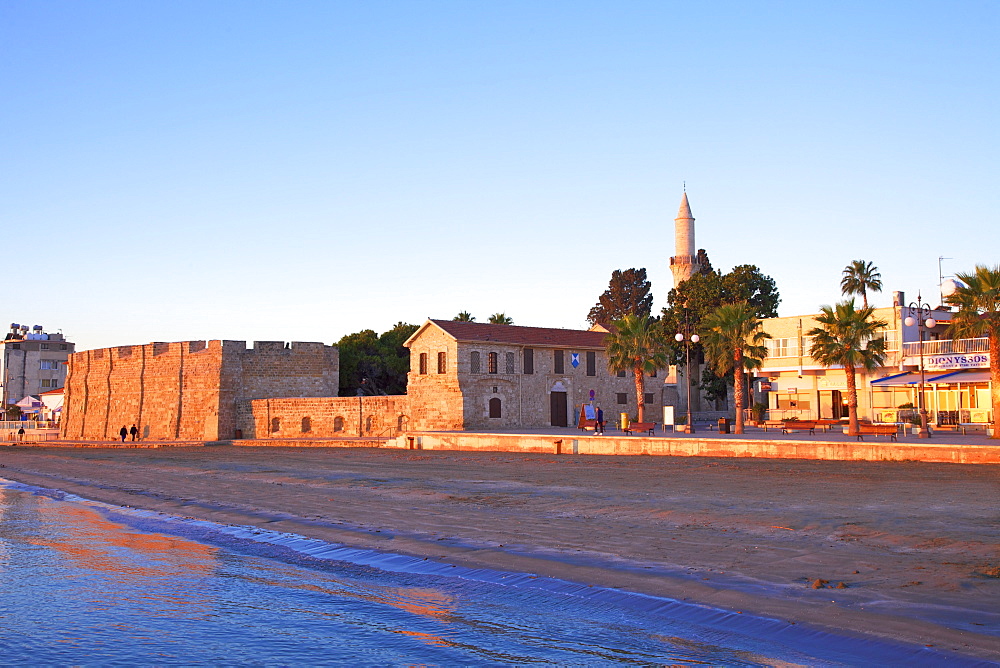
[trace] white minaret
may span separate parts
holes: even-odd
[[[674,277],[674,285],[675,289],[681,282],[689,279],[700,267],[697,258],[695,247],[695,229],[694,224],[695,220],[691,213],[687,196],[685,191],[682,197],[677,217],[675,219],[675,255],[670,258],[670,267]]]

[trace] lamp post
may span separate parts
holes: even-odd
[[[676,333],[674,338],[679,343],[684,341],[685,347],[685,354],[686,362],[684,375],[686,380],[686,404],[687,426],[687,433],[694,433],[695,430],[692,418],[691,401],[691,390],[690,343],[698,343],[700,337],[696,334],[691,334],[687,316],[687,310],[685,306],[684,311],[684,323],[683,332]]]
[[[917,301],[909,304],[910,314],[904,320],[905,326],[912,326],[916,323],[918,330],[918,340],[920,379],[918,394],[918,410],[920,417],[920,427],[918,431],[918,438],[929,438],[930,434],[927,425],[927,411],[925,406],[924,395],[925,373],[923,344],[925,327],[932,328],[936,325],[930,305],[922,302],[921,295],[919,291]]]

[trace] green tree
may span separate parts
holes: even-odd
[[[490,324],[513,325],[513,319],[501,312],[493,314],[489,317],[488,321]]]
[[[863,260],[853,260],[842,272],[841,288],[842,294],[847,296],[856,295],[862,296],[863,302],[863,308],[868,308],[867,292],[881,292],[882,287],[881,274],[871,261],[867,262]]]
[[[415,325],[400,322],[381,336],[369,329],[344,336],[338,343],[340,364],[340,396],[354,396],[360,388],[363,394],[379,395],[390,394],[397,395],[406,393],[406,380],[409,369],[409,351],[402,344],[419,328]]]
[[[471,315],[468,311],[462,311],[453,318],[453,321],[468,322],[475,322],[475,317]]]
[[[990,357],[991,397],[993,429],[992,438],[996,439],[1000,438],[1000,362],[1000,266],[977,265],[972,273],[957,273],[956,278],[964,284],[957,287],[945,300],[958,308],[949,327],[949,334],[956,338],[970,338],[987,337]]]
[[[684,281],[668,293],[668,306],[661,311],[660,322],[664,337],[669,345],[668,355],[672,364],[684,364],[684,344],[674,342],[674,334],[684,329],[685,317],[693,331],[699,331],[702,320],[724,304],[745,302],[756,309],[758,318],[776,317],[778,306],[781,300],[774,280],[760,271],[755,265],[738,265],[726,274],[716,271],[696,273],[689,280]],[[700,388],[709,398],[717,400],[725,397],[725,389],[731,380],[720,377],[710,368],[703,371]],[[699,342],[691,347],[692,364],[701,363],[704,358],[703,342]]]
[[[590,311],[586,320],[592,324],[607,325],[628,315],[648,317],[652,310],[653,297],[651,293],[651,283],[648,281],[645,268],[631,268],[624,271],[614,269],[609,284],[609,288],[600,296],[597,304]]]
[[[627,314],[622,318],[614,321],[612,331],[605,337],[605,341],[609,370],[616,373],[620,371],[633,372],[637,404],[637,422],[644,422],[644,375],[667,367],[666,347],[660,329],[646,316]]]
[[[821,325],[808,331],[807,336],[813,337],[809,355],[820,364],[826,367],[841,365],[845,372],[847,383],[849,423],[849,435],[858,435],[856,370],[863,369],[870,373],[882,366],[885,358],[885,340],[878,335],[880,329],[887,326],[887,322],[873,318],[874,307],[856,308],[854,299],[839,302],[836,306],[823,306],[815,321]]]
[[[734,397],[736,406],[734,434],[742,434],[744,425],[743,410],[746,404],[745,393],[746,384],[744,372],[760,368],[767,352],[763,342],[771,336],[762,330],[762,323],[757,314],[757,309],[745,301],[732,304],[723,304],[701,321],[701,340],[710,364],[716,375],[723,378],[733,373],[734,383]]]

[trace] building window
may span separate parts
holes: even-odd
[[[40,350],[48,350],[50,349],[50,345],[47,343],[40,343]]]
[[[494,397],[489,400],[489,418],[501,418],[501,399]]]
[[[621,370],[616,373],[616,375],[617,377],[622,378],[626,377],[626,372],[625,370]]]
[[[554,373],[559,374],[564,373],[564,350],[554,350]]]
[[[311,421],[310,417],[303,417],[301,421],[301,433],[307,433],[311,432]]]
[[[480,373],[480,353],[477,351],[472,351],[470,357],[470,372],[474,374]]]
[[[345,426],[345,422],[343,417],[337,416],[334,420],[334,432],[340,432],[344,431]]]
[[[586,376],[596,376],[596,352],[591,351],[586,353]]]
[[[627,393],[616,393],[616,397],[618,405],[627,405]]]
[[[44,359],[40,361],[40,368],[43,370],[58,370],[60,367],[60,362],[57,360],[44,360]]]
[[[67,344],[60,344],[60,350],[67,350],[68,348]]]
[[[41,388],[46,389],[53,389],[58,387],[58,381],[54,379],[41,379],[40,384]]]
[[[274,417],[271,421],[271,427],[270,429],[271,433],[276,433],[280,431],[280,418]]]
[[[657,376],[657,370],[655,369],[649,373],[648,376],[651,378],[656,378]]]
[[[651,393],[645,393],[644,396],[644,403],[647,404],[653,404],[653,394]]]
[[[498,353],[494,352],[490,352],[488,355],[488,374],[498,374]]]
[[[505,356],[506,366],[505,373],[510,374],[516,373],[516,354],[513,352],[507,352]]]
[[[533,364],[533,349],[527,348],[523,352],[524,356],[523,361],[523,373],[526,375],[532,375],[534,371]]]
[[[765,345],[768,350],[768,357],[774,358],[798,356],[798,346],[796,340],[788,338],[777,338],[764,341]]]
[[[427,353],[419,353],[419,375],[427,375],[428,357]]]
[[[365,433],[370,434],[372,433],[374,422],[374,418],[371,416],[367,416],[365,419]]]
[[[447,370],[446,357],[446,352],[438,352],[437,357],[437,374],[445,374]]]

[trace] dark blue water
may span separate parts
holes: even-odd
[[[930,649],[827,634],[808,627],[524,574],[468,569],[430,561],[353,549],[247,527],[229,527],[96,503],[50,491],[5,482],[0,485],[0,663],[62,665],[156,664],[519,665],[695,664],[744,665],[974,664]]]

